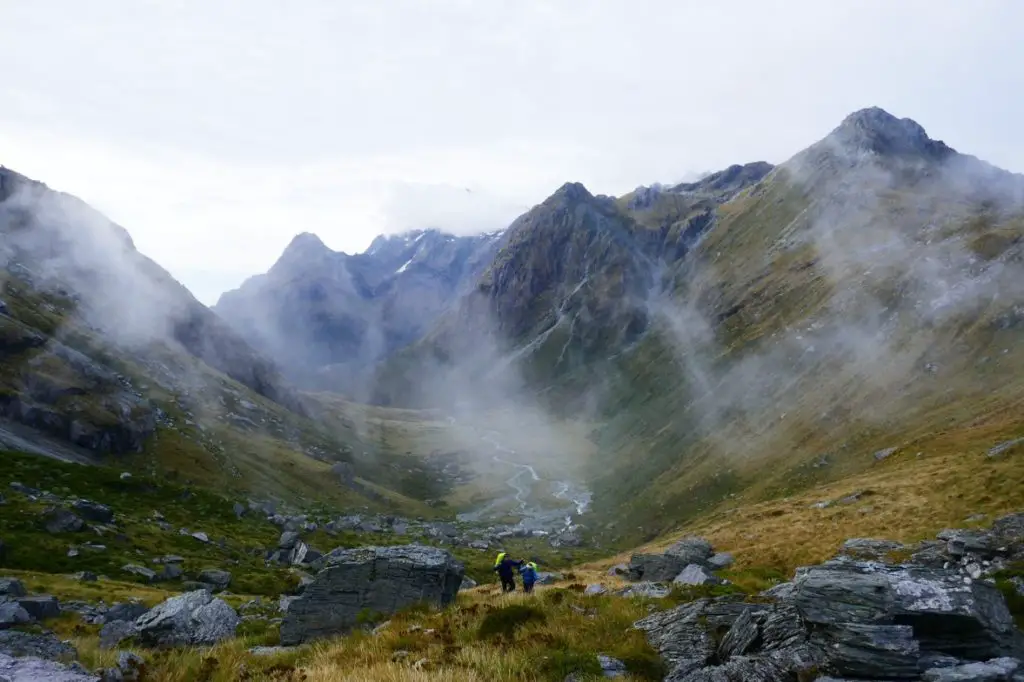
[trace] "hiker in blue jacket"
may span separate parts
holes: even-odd
[[[523,583],[524,592],[531,593],[538,576],[536,563],[530,562],[519,568],[519,570]]]

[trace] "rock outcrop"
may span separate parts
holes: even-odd
[[[413,604],[424,602],[446,605],[454,600],[464,576],[464,567],[448,551],[419,545],[388,546],[335,550],[324,557],[325,567],[305,589],[302,595],[291,603],[281,627],[281,644],[294,645],[320,637],[344,632]]]
[[[905,547],[884,540],[858,539],[846,542],[837,557],[822,564],[798,569],[794,579],[763,593],[756,604],[737,596],[698,600],[638,621],[635,626],[643,631],[671,669],[667,679],[676,682],[703,682],[741,680],[776,682],[807,679],[1013,681],[1024,657],[1024,635],[1017,629],[1002,592],[983,574],[997,570],[1008,557],[1018,556],[1024,541],[1024,514],[999,519],[992,531],[943,531],[938,542],[925,542],[905,563],[885,563],[879,559]]]
[[[234,635],[240,620],[236,612],[221,599],[214,599],[207,590],[197,590],[168,599],[135,620],[135,635],[143,645],[163,648],[177,646],[211,645]]]

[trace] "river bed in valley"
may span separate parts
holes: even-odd
[[[505,480],[509,493],[492,501],[478,509],[458,515],[459,521],[478,522],[510,516],[517,516],[521,519],[517,525],[528,531],[539,531],[552,534],[572,529],[588,510],[591,502],[591,494],[589,490],[574,481],[544,479],[532,465],[516,461],[516,451],[501,444],[496,433],[489,432],[481,434],[481,440],[493,450],[492,461],[508,468],[511,475]],[[530,500],[537,486],[546,486],[551,497],[566,503],[556,507],[540,506]]]

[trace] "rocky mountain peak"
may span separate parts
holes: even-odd
[[[923,127],[912,119],[906,118],[901,119],[878,107],[870,107],[852,113],[829,135],[829,139],[850,150],[866,151],[881,155],[898,156],[915,156],[933,160],[942,160],[956,152],[942,142],[930,138]]]
[[[293,267],[306,267],[310,263],[335,254],[316,234],[305,232],[295,235],[271,270],[289,269]]]
[[[573,202],[586,201],[594,198],[582,183],[576,182],[567,182],[560,187],[551,197],[552,200],[561,200]]]

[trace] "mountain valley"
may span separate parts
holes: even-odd
[[[821,631],[877,658],[880,636],[900,641],[900,661],[875,669],[824,655],[812,670],[857,679],[1017,679],[920,677],[940,668],[1021,657],[1024,554],[1024,434],[1024,179],[933,140],[918,123],[872,107],[852,113],[822,139],[780,164],[745,162],[684,184],[645,186],[615,198],[569,181],[501,231],[461,237],[431,227],[380,237],[362,254],[333,252],[314,234],[300,231],[267,273],[255,275],[208,308],[133,244],[128,232],[79,200],[0,167],[0,484],[0,565],[5,575],[78,608],[37,618],[37,599],[0,580],[0,635],[45,626],[74,640],[85,667],[112,677],[118,645],[147,659],[151,676],[119,679],[569,679],[599,679],[617,660],[626,679],[794,679],[808,652],[783,646],[788,667],[764,677],[695,677],[707,667],[769,666],[771,619],[800,610],[798,639],[813,651]],[[887,581],[901,571],[946,597],[964,585],[992,614],[934,612],[934,633],[888,600],[875,621],[808,614],[823,599],[814,580]],[[537,562],[544,576],[538,595],[500,595],[490,581],[497,551]],[[721,632],[690,634],[711,647],[690,670],[666,637],[722,617]],[[175,640],[150,621],[179,622],[152,609],[190,608],[196,631],[229,633],[206,640]],[[142,604],[111,646],[101,645],[110,622],[94,608],[100,598]],[[946,646],[946,627],[960,616],[970,621],[976,649]],[[774,605],[722,616],[716,604],[761,604],[768,589]],[[851,538],[870,543],[868,556],[845,556]],[[353,633],[310,647],[315,632]],[[332,678],[343,663],[362,676]]]

